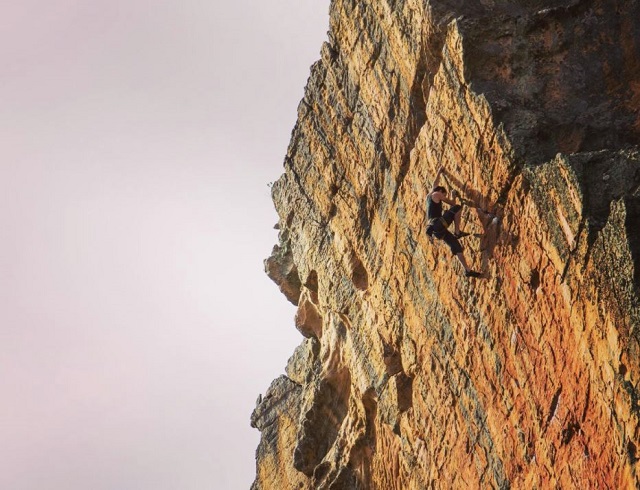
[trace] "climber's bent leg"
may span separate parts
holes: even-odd
[[[465,275],[468,277],[480,277],[481,273],[471,270],[468,265],[464,256],[463,252],[463,248],[459,241],[452,233],[447,230],[443,234],[441,239],[450,247],[452,253],[461,264],[465,271]]]
[[[463,252],[463,248],[458,239],[450,232],[447,229],[443,234],[441,239],[449,246],[453,255],[457,256]]]

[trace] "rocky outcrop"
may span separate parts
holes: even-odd
[[[266,263],[269,274],[298,309],[294,324],[305,338],[288,363],[286,376],[277,379],[254,411],[251,423],[262,431],[254,488],[385,489],[462,488],[635,488],[640,486],[640,292],[640,3],[631,0],[481,1],[331,1],[329,38],[312,70],[285,161],[285,173],[273,187],[273,198],[280,217],[280,242]],[[482,279],[466,279],[446,246],[425,236],[425,197],[439,165],[445,165],[445,186],[458,190],[467,205],[463,213],[464,227],[475,235],[463,239],[468,260],[485,274]],[[497,220],[475,208],[490,210]]]

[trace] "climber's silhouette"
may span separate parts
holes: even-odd
[[[427,197],[427,216],[429,223],[426,231],[428,235],[444,241],[450,247],[451,251],[463,266],[467,277],[480,277],[481,273],[470,269],[465,259],[463,252],[463,248],[458,239],[469,234],[461,231],[460,226],[462,205],[456,204],[455,200],[457,196],[455,190],[452,193],[452,199],[447,198],[447,189],[439,184],[440,177],[444,171],[442,165],[438,170],[431,190]],[[443,213],[442,202],[449,204],[450,208]],[[454,222],[454,235],[447,229]]]

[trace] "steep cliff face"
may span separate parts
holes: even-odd
[[[331,1],[329,39],[312,71],[285,161],[285,172],[272,189],[280,220],[280,242],[266,263],[267,272],[298,309],[294,324],[305,338],[288,363],[287,375],[275,380],[252,415],[252,425],[262,430],[254,489],[586,488],[632,488],[640,486],[640,148],[640,3],[632,0],[349,1]],[[425,198],[439,165],[446,167],[445,186],[458,190],[469,205],[463,211],[464,229],[479,235],[463,238],[467,258],[485,277],[467,280],[444,244],[426,237]],[[487,209],[499,217],[497,224],[474,207]]]

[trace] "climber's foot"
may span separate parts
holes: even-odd
[[[468,277],[481,277],[482,275],[481,273],[473,270],[471,270],[470,269],[465,271],[465,276]]]

